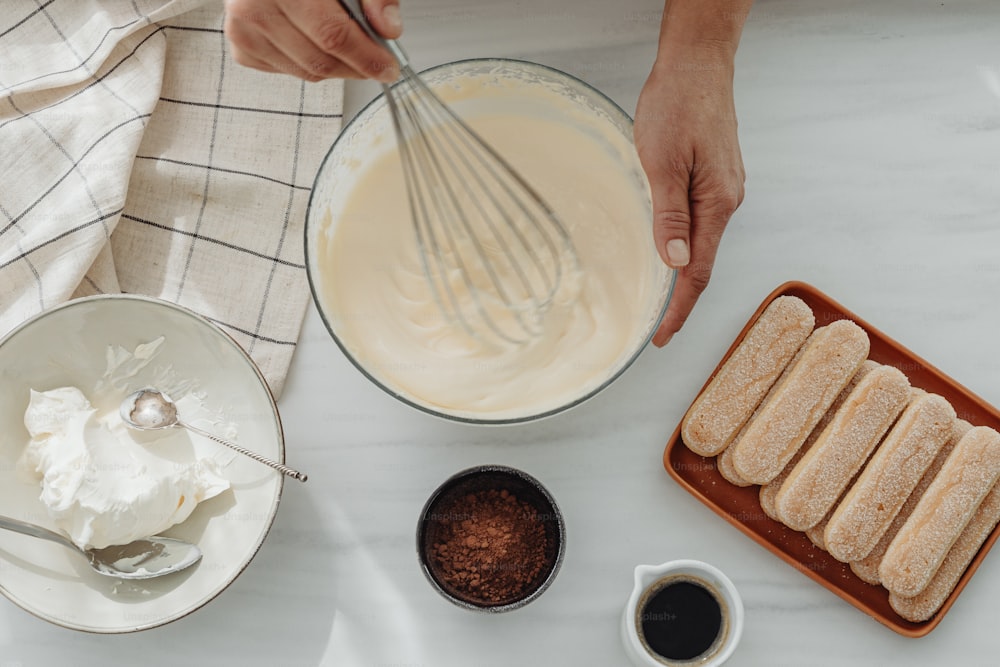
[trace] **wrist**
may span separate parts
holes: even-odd
[[[661,26],[657,60],[658,64],[676,65],[680,60],[687,61],[692,67],[702,64],[731,70],[744,24],[752,4],[752,0],[666,0]]]

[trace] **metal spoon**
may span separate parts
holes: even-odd
[[[226,446],[259,462],[269,466],[290,477],[303,482],[307,481],[307,475],[281,464],[180,420],[176,406],[170,398],[163,393],[153,388],[147,388],[132,393],[123,400],[119,412],[126,425],[142,430],[156,430],[179,426]]]
[[[198,562],[203,554],[197,546],[176,539],[157,536],[134,541],[125,545],[115,545],[100,549],[82,549],[65,536],[44,528],[8,517],[0,516],[0,528],[51,541],[67,547],[84,556],[95,571],[102,575],[123,579],[149,579],[180,571]]]

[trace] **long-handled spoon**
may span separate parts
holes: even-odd
[[[179,426],[226,446],[261,463],[269,466],[286,475],[302,482],[307,481],[307,475],[281,464],[180,420],[176,406],[171,399],[161,392],[152,388],[147,388],[132,393],[123,400],[119,412],[126,425],[142,430],[156,430]]]
[[[41,527],[8,517],[0,516],[0,528],[51,541],[69,548],[82,555],[96,572],[103,575],[123,579],[149,579],[180,571],[198,562],[203,554],[197,546],[176,539],[158,536],[141,539],[125,545],[115,545],[100,549],[82,549],[65,536]]]

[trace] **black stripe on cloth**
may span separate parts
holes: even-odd
[[[24,262],[32,274],[37,290],[37,294],[39,309],[43,311],[46,307],[45,300],[45,294],[44,285],[42,281],[41,275],[37,268],[26,255],[23,258]],[[21,247],[19,242],[19,244],[19,250]]]
[[[277,263],[272,263],[265,285],[265,289],[254,330],[255,335],[259,332],[262,326],[272,286],[275,273],[277,269]],[[295,197],[295,190],[289,189],[288,198],[281,231],[275,253],[276,257],[281,254],[289,227],[292,209]],[[298,171],[303,119],[301,115],[297,118],[290,178],[291,183],[296,180]],[[300,86],[299,111],[300,115],[305,104],[305,82],[301,81]],[[248,353],[252,355],[256,342],[256,337],[251,343]]]
[[[281,340],[272,338],[257,334],[233,325],[211,317],[206,318],[216,324],[233,330],[249,337],[255,340],[279,345],[296,346],[296,341]]]
[[[206,169],[201,201],[194,229],[195,234],[189,246],[174,300],[179,302],[185,286],[194,255],[200,229],[204,219],[204,215],[207,205],[212,172],[210,169]],[[226,40],[224,35],[220,33],[218,37],[221,51],[221,57],[219,61],[219,73],[216,94],[216,105],[221,101],[224,88],[226,69]],[[211,167],[215,151],[220,112],[221,107],[217,106],[213,113],[208,151],[208,166]]]
[[[84,68],[88,75],[94,79],[94,73],[89,67],[85,65],[83,58],[78,54],[71,41],[67,39],[63,31],[47,11],[43,10],[43,14],[69,50],[80,62],[79,66]],[[112,96],[126,106],[135,114],[141,113],[134,106],[109,87],[109,86],[101,80],[100,85]]]
[[[163,27],[175,30],[189,31],[196,32],[217,33],[215,34],[223,33],[223,30],[219,29],[186,26],[168,25],[163,26]]]
[[[12,85],[3,87],[3,91],[5,92],[17,86],[22,86],[49,77],[72,72],[85,65],[98,51],[106,40],[113,32],[127,28],[138,23],[143,19],[137,19],[119,26],[112,26],[102,37],[95,48],[84,58],[82,58],[80,64],[69,69],[46,73],[26,80],[20,81]],[[39,8],[39,13],[44,8]],[[53,20],[49,17],[50,22]]]
[[[32,121],[36,126],[64,156],[76,168],[73,158],[65,148],[50,131],[50,130],[36,119],[32,118]],[[94,209],[95,213],[99,216],[103,214],[102,208],[97,201],[95,196],[85,175],[81,170],[77,169],[77,173],[83,183],[84,189]],[[24,113],[14,102],[12,97],[7,98],[13,108],[19,113],[24,115]],[[105,223],[105,235],[110,237],[110,232]]]
[[[9,260],[0,264],[0,270],[1,270],[20,260],[24,260],[33,253],[64,238],[93,225],[103,223],[104,221],[121,213],[123,209],[118,209],[83,223],[73,228],[64,231],[48,240],[44,241],[27,250],[22,251],[17,255]]]
[[[305,269],[305,265],[278,258],[221,240],[194,232],[176,229],[168,225],[137,217],[130,214],[123,214],[121,218],[158,229],[182,235],[197,240],[217,245],[238,252],[246,254],[268,261],[295,269]]]
[[[3,205],[0,201],[0,211],[8,221],[10,224],[6,229],[13,227],[21,231],[22,235],[26,235],[23,229],[15,223],[13,217],[9,212]]]
[[[1,39],[22,25],[42,11],[47,6],[56,1],[54,0],[50,0],[41,5],[35,10],[0,34]]]
[[[302,118],[343,118],[343,113],[331,114],[322,114],[280,110],[227,105],[190,101],[161,97],[159,101],[170,103],[191,106],[210,108],[217,110],[225,110],[244,111],[267,114],[295,116]]]
[[[229,169],[211,165],[207,165],[162,157],[152,156],[137,155],[136,159],[157,161],[191,167],[256,178],[268,181],[283,186],[305,191],[311,190],[311,186],[298,185],[256,173],[244,171]]]
[[[63,181],[76,170],[79,165],[93,149],[117,130],[138,120],[143,120],[149,118],[152,114],[141,114],[126,120],[111,128],[107,132],[92,143],[71,166],[70,169],[61,176],[47,189],[40,195],[26,208],[19,214],[13,217],[7,225],[0,229],[0,237],[7,232],[22,219]]]
[[[45,310],[44,297],[44,288],[39,271],[30,260],[25,255],[20,258],[23,259],[28,269],[31,273],[34,279],[38,297],[39,309]],[[8,220],[12,220],[12,218],[4,206],[0,203],[0,211]],[[23,248],[21,240],[17,240],[17,249],[21,255],[24,255]],[[24,235],[24,231],[17,227]],[[17,262],[17,259],[12,260]],[[3,267],[0,267],[1,272]]]
[[[19,116],[0,124],[0,130],[12,123],[31,115],[57,106],[66,102],[74,98],[100,83],[116,70],[119,67],[136,54],[139,48],[155,35],[163,31],[164,28],[160,27],[148,35],[128,54],[124,57],[104,74],[74,93],[51,104],[31,111],[26,112],[24,116]]]
[[[84,275],[84,280],[99,294],[105,294],[106,292],[97,285],[95,281],[88,276]]]

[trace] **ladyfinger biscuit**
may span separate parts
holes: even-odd
[[[918,595],[907,598],[891,592],[889,598],[890,606],[902,617],[913,622],[922,622],[931,618],[944,603],[984,543],[1000,521],[1000,485],[995,485],[964,529],[928,585]]]
[[[732,484],[739,487],[745,487],[753,485],[741,477],[732,465],[732,452],[731,448],[726,448],[721,454],[716,457],[717,468],[722,477]]]
[[[825,551],[826,547],[824,539],[824,535],[825,529],[831,518],[836,508],[842,501],[848,490],[853,486],[862,470],[858,470],[849,482],[845,489],[831,508],[818,523],[804,532],[815,546]],[[861,468],[868,463],[867,459]]]
[[[829,516],[823,519],[813,527],[805,531],[806,536],[809,538],[813,545],[820,549],[825,551],[826,547],[824,539],[824,531],[829,519]]]
[[[738,440],[734,441],[733,463],[740,476],[753,483],[766,484],[773,480],[790,461],[850,379],[857,372],[869,351],[868,335],[852,321],[839,320],[816,331],[806,343],[802,355]]]
[[[965,419],[956,419],[952,431],[952,435],[937,455],[884,534],[868,556],[858,561],[853,561],[849,564],[853,572],[864,581],[871,584],[881,583],[878,573],[878,568],[890,544],[916,506],[923,494],[931,483],[958,442],[973,426]],[[914,391],[925,392],[914,387]]]
[[[687,447],[701,456],[713,456],[720,453],[749,418],[797,351],[812,332],[815,322],[814,316],[807,304],[797,297],[781,296],[772,301],[748,331],[744,338],[706,388],[696,399],[682,421],[681,434]]]
[[[1000,433],[988,427],[974,427],[959,442],[889,547],[879,567],[879,574],[882,584],[890,591],[906,597],[913,597],[925,588],[985,496],[992,488],[1000,475]]]
[[[950,435],[955,418],[954,408],[943,397],[933,394],[926,394],[910,402],[835,511],[823,534],[827,552],[845,563],[861,559],[869,554]]]
[[[741,487],[751,486],[752,483],[742,478],[736,470],[732,462],[733,447],[727,447],[717,457],[717,464],[719,472],[726,480],[735,485]],[[790,371],[802,354],[804,348],[800,347],[782,372],[778,379],[765,396],[761,404],[766,403],[777,387]],[[759,410],[759,405],[748,422],[743,425],[733,440],[740,438]]]
[[[824,537],[825,529],[837,507],[842,501],[848,490],[853,486],[862,470],[858,470],[849,482],[845,489],[831,508],[818,523],[804,532],[812,543],[818,548],[825,551],[826,547]],[[861,468],[868,463],[867,459]]]
[[[892,366],[881,366],[865,376],[841,405],[813,445],[795,467],[782,485],[776,497],[777,514],[784,524],[796,530],[805,531],[819,522],[834,505],[853,477],[857,473],[908,402],[911,385],[904,374]]]
[[[824,414],[803,445],[778,476],[769,483],[760,487],[759,500],[763,511],[772,519],[780,521],[775,504],[775,498],[782,484],[797,464],[814,443],[851,392],[866,374],[881,365],[871,360],[865,360],[860,368],[837,397],[828,411]]]

